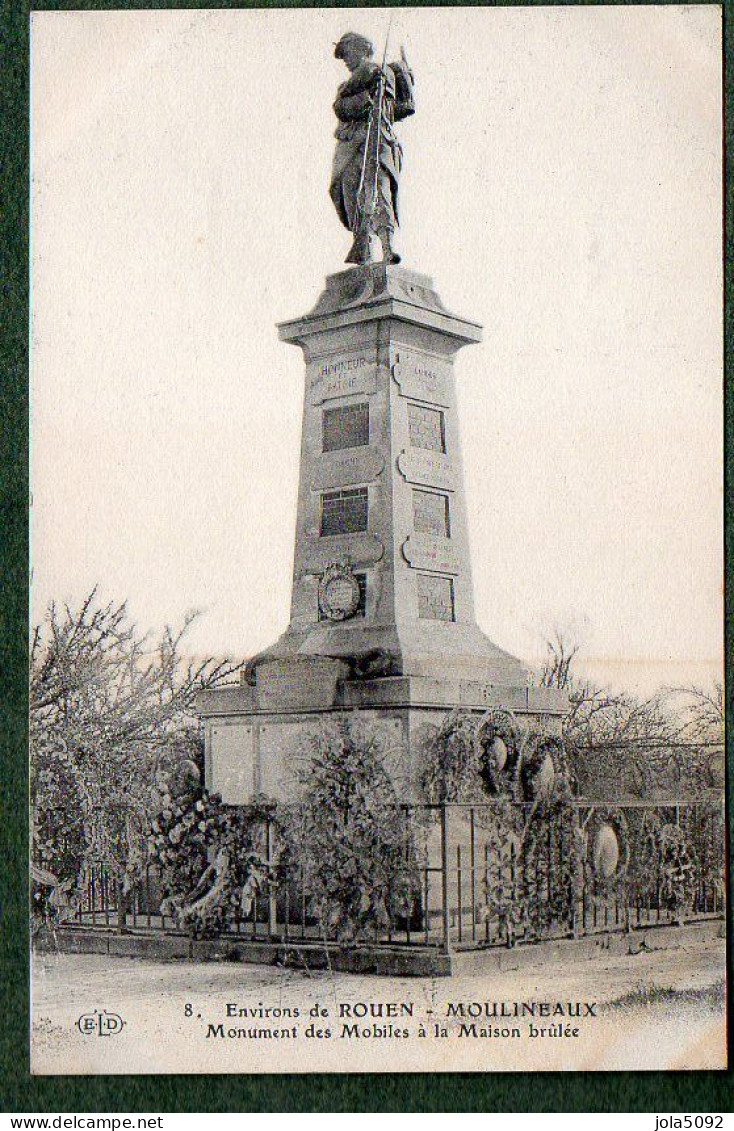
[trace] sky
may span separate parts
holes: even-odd
[[[722,670],[722,363],[720,10],[713,6],[396,9],[390,30],[390,56],[404,44],[416,77],[417,114],[398,127],[405,151],[399,242],[405,266],[432,276],[448,309],[484,325],[483,342],[460,352],[456,369],[477,621],[493,640],[530,664],[539,661],[545,637],[557,627],[581,644],[581,669],[600,682],[648,693],[658,685],[709,684]],[[187,646],[197,654],[248,656],[272,641],[288,623],[303,390],[301,350],[279,342],[275,324],[312,308],[328,274],[342,269],[349,242],[327,194],[334,139],[333,98],[347,72],[331,53],[347,29],[370,35],[381,53],[390,16],[386,9],[258,11],[41,12],[32,14],[31,366],[32,608],[37,621],[50,600],[76,602],[97,583],[104,599],[126,600],[138,626],[155,630],[199,609]]]

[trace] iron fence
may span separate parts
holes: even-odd
[[[396,899],[388,892],[382,901],[383,921],[372,943],[457,949],[500,946],[693,921],[725,914],[724,804],[699,800],[674,804],[626,803],[614,807],[576,799],[556,806],[511,803],[497,799],[478,804],[401,805],[405,865]],[[303,864],[284,857],[274,821],[263,825],[261,880],[244,906],[235,915],[230,930],[236,937],[285,943],[337,941],[326,931]],[[101,861],[88,869],[72,921],[79,925],[138,931],[177,931],[173,917],[163,913],[159,872],[150,864],[139,882],[126,892],[112,882],[109,870]]]

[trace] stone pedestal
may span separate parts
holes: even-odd
[[[565,695],[532,687],[525,666],[491,642],[475,624],[472,582],[454,380],[454,358],[461,347],[481,340],[481,327],[447,312],[428,277],[397,267],[374,264],[331,275],[312,313],[279,326],[281,339],[302,348],[306,369],[299,490],[290,623],[281,638],[250,662],[242,687],[201,694],[198,708],[206,723],[207,785],[233,804],[259,792],[286,799],[295,793],[295,762],[306,751],[305,732],[323,724],[324,715],[355,713],[385,739],[396,783],[405,797],[413,795],[416,751],[428,727],[457,705],[481,712],[495,706],[507,707],[528,724],[542,715],[549,729],[557,728],[567,708]]]

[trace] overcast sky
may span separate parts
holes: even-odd
[[[720,10],[714,7],[396,9],[391,32],[391,55],[404,43],[416,76],[417,114],[399,127],[405,150],[400,243],[406,266],[431,275],[450,310],[484,324],[484,342],[459,354],[457,377],[478,621],[493,640],[531,663],[553,625],[572,626],[583,644],[586,668],[595,678],[637,688],[714,679],[722,665],[722,471]],[[51,599],[76,601],[97,581],[105,597],[128,600],[138,625],[155,628],[195,607],[205,613],[189,636],[192,651],[247,656],[272,641],[288,622],[303,388],[301,351],[278,342],[275,323],[311,309],[328,274],[341,269],[349,243],[327,195],[335,123],[331,105],[345,73],[331,46],[348,29],[371,35],[381,51],[389,16],[385,9],[287,11],[44,12],[32,15],[32,523],[35,617]]]

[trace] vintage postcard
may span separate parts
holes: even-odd
[[[722,545],[721,8],[670,5],[405,9],[51,11],[32,15],[31,386],[32,567],[31,692],[32,1068],[38,1074],[722,1069],[726,1067]]]

